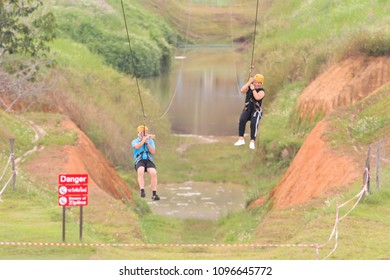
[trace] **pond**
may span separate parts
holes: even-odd
[[[246,81],[249,74],[239,70],[240,55],[235,52],[234,48],[226,47],[205,48],[199,47],[197,48],[177,50],[174,62],[170,72],[147,81],[145,85],[160,103],[163,110],[169,118],[174,132],[180,134],[210,135],[225,136],[238,135],[238,119],[244,105],[244,96],[238,91]]]
[[[230,213],[233,213],[244,209],[246,201],[245,198],[245,190],[243,186],[230,183],[222,183],[194,182],[191,181],[179,184],[173,184],[159,185],[158,193],[161,199],[160,201],[147,201],[154,214],[185,219],[194,219],[215,220]]]

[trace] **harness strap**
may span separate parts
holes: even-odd
[[[151,156],[149,152],[145,150],[143,150],[143,151],[139,153],[136,157],[135,164],[136,164],[141,160],[143,160],[143,156],[146,152],[147,156],[147,159],[151,160],[152,161],[153,161]]]
[[[261,107],[258,101],[256,101],[252,98],[251,97],[249,101],[245,103],[244,110],[246,110],[249,106],[250,103],[254,104],[255,109],[257,110],[261,110]]]

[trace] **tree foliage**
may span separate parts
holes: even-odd
[[[23,108],[26,109],[31,106],[45,94],[49,85],[43,81],[43,76],[40,70],[43,65],[52,65],[53,61],[46,61],[45,59],[50,50],[47,43],[55,38],[55,31],[56,27],[55,18],[52,13],[42,13],[43,2],[40,0],[0,0],[0,107],[6,111]]]
[[[97,12],[82,8],[84,4],[74,1],[68,5],[66,10],[61,4],[52,8],[57,20],[59,36],[67,38],[82,44],[88,48],[91,52],[99,54],[104,60],[106,64],[121,72],[143,78],[159,75],[164,72],[168,71],[173,58],[176,41],[178,37],[176,31],[169,26],[161,17],[139,5],[134,1],[125,6],[125,12],[127,20],[127,26],[131,43],[132,52],[129,51],[129,44],[127,36],[127,32],[122,12],[119,8],[114,12]]]
[[[172,42],[168,41],[170,34],[167,35],[163,34],[163,27],[159,26],[159,30],[151,28],[150,32],[147,36],[143,36],[134,34],[130,34],[131,40],[132,53],[130,53],[128,41],[125,33],[121,34],[109,32],[100,27],[98,24],[87,21],[80,21],[70,24],[69,21],[60,25],[60,29],[74,40],[87,46],[89,50],[102,56],[107,64],[120,71],[138,77],[146,77],[155,76],[160,74],[170,67],[172,52]],[[159,34],[153,37],[153,31]],[[133,65],[133,58],[134,60],[134,68]]]
[[[32,57],[41,57],[46,55],[49,51],[47,43],[55,38],[55,29],[56,27],[54,15],[50,12],[44,14],[40,13],[43,2],[40,0],[26,0],[22,1],[18,0],[0,0],[0,65],[5,54],[18,54],[29,55]]]

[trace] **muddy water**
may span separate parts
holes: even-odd
[[[202,48],[198,48],[177,50],[174,62],[171,71],[160,77],[153,78],[146,85],[161,104],[162,109],[170,119],[173,132],[181,134],[210,135],[226,136],[238,134],[238,119],[244,103],[244,96],[238,91],[247,78],[248,72],[244,73],[241,69],[242,62],[237,53],[231,47],[219,48]]]
[[[165,216],[187,219],[201,219],[214,220],[227,214],[242,210],[245,206],[245,198],[244,187],[239,185],[227,183],[188,182],[179,184],[175,184],[159,185],[159,191],[160,201],[147,201],[153,212],[153,213]]]

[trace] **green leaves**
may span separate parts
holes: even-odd
[[[56,26],[55,19],[52,13],[40,14],[40,8],[43,4],[41,0],[29,0],[21,2],[16,0],[12,0],[8,1],[0,1],[0,64],[1,66],[2,57],[7,54],[26,54],[35,57],[45,56],[49,51],[49,47],[45,44],[54,39]]]

